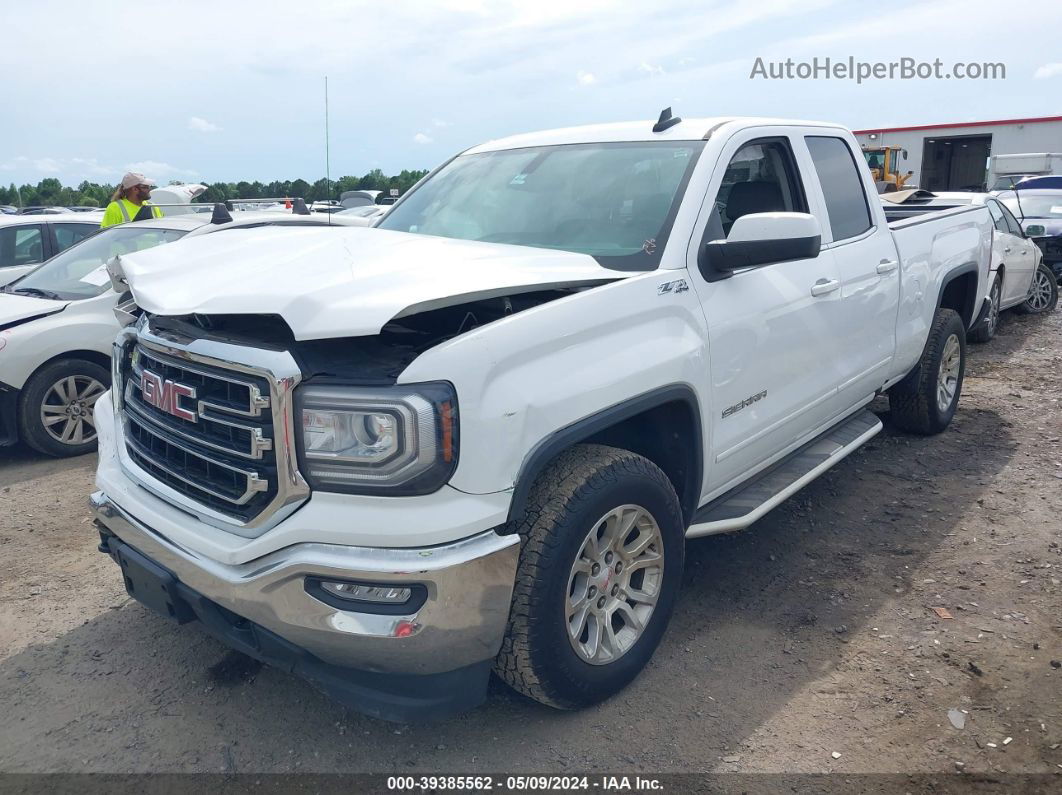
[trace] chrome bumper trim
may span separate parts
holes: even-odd
[[[519,553],[519,537],[489,531],[443,546],[406,549],[386,549],[311,543],[297,544],[240,565],[221,564],[174,543],[125,512],[101,491],[90,497],[97,521],[121,540],[170,571],[187,586],[233,612],[272,631],[328,663],[375,672],[420,674],[441,673],[493,658],[499,650],[508,618]],[[304,591],[306,576],[360,580],[379,583],[423,583],[428,591],[427,601],[415,614],[400,616],[339,610],[316,599]],[[403,637],[395,637],[401,625]]]

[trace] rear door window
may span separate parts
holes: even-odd
[[[873,226],[868,202],[854,157],[846,142],[842,138],[822,136],[807,136],[805,140],[812,158],[825,200],[833,241],[841,241],[861,235]]]
[[[100,230],[99,225],[79,223],[53,223],[52,227],[55,239],[57,253],[66,249],[88,236]]]
[[[35,264],[43,261],[43,231],[41,225],[18,225],[0,228],[0,267],[14,267]]]

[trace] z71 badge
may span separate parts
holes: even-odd
[[[685,279],[680,279],[663,283],[658,286],[658,295],[662,295],[672,293],[676,294],[688,291],[689,289],[688,285]]]

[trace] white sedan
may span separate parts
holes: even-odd
[[[61,252],[83,239],[99,231],[102,212],[65,212],[54,214],[30,215],[0,215],[0,286],[23,275],[51,257]]]
[[[982,204],[987,206],[995,226],[993,237],[988,309],[982,322],[968,333],[968,339],[977,342],[986,342],[994,337],[998,328],[999,316],[1002,311],[1013,308],[1020,312],[1035,314],[1051,311],[1057,302],[1057,286],[1051,283],[1050,272],[1042,263],[1042,253],[1032,240],[1028,238],[1017,220],[1005,204],[996,197],[988,194],[957,192],[940,192],[935,194],[938,199],[954,204]]]
[[[114,312],[122,297],[113,290],[106,264],[117,256],[170,243],[182,238],[269,225],[351,226],[327,215],[303,216],[240,212],[236,220],[214,219],[208,214],[189,214],[113,226],[89,237],[0,290],[0,446],[22,441],[40,452],[54,456],[80,455],[96,449],[95,402],[110,384],[110,348],[120,327]]]

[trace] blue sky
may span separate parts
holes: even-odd
[[[317,178],[324,175],[323,76],[329,77],[332,176],[432,167],[463,148],[507,134],[576,124],[652,118],[668,104],[681,116],[750,115],[826,119],[856,128],[1062,114],[1062,2],[951,0],[865,4],[827,0],[759,0],[755,2],[484,0],[341,2],[136,1],[79,3],[38,1],[3,4],[4,47],[0,49],[0,184],[34,182],[53,175],[66,183],[114,180],[131,167],[163,181]],[[824,79],[771,82],[749,79],[756,56],[769,60],[824,58],[888,61],[904,56],[927,61],[1004,62],[1007,79],[991,81],[930,80],[851,82]]]

